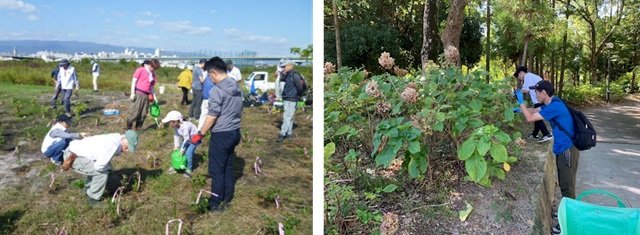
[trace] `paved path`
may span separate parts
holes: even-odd
[[[598,134],[598,144],[590,150],[581,152],[581,158],[579,164],[577,176],[577,193],[590,189],[603,189],[614,193],[621,197],[628,207],[640,208],[640,96],[636,95],[623,103],[583,110],[594,126]],[[603,205],[615,205],[612,199],[598,196],[587,198],[588,201]]]

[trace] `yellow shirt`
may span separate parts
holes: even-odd
[[[188,89],[191,89],[192,79],[192,71],[189,69],[184,69],[180,74],[177,79],[178,81],[178,87],[184,87]]]

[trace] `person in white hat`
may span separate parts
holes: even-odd
[[[185,172],[185,177],[190,177],[192,173],[193,167],[192,161],[195,150],[200,143],[193,144],[190,140],[192,136],[198,134],[198,128],[192,123],[188,121],[184,121],[181,113],[174,110],[170,111],[162,121],[164,123],[169,123],[169,126],[175,129],[174,138],[174,151],[180,148],[181,154],[186,155],[187,161],[187,168]],[[175,169],[171,168],[169,170],[169,174],[175,173]]]

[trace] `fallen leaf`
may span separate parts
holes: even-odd
[[[462,222],[464,222],[467,218],[473,209],[473,207],[469,203],[465,201],[466,205],[466,209],[463,210],[459,212],[459,217]]]
[[[510,165],[506,162],[504,162],[503,165],[503,169],[507,172],[511,171],[510,170]]]

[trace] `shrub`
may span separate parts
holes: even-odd
[[[521,135],[514,128],[517,120],[512,110],[515,104],[511,97],[511,89],[506,80],[489,83],[484,82],[485,74],[479,71],[466,76],[457,68],[436,68],[426,71],[424,77],[409,75],[401,78],[387,74],[377,75],[365,81],[363,71],[342,69],[336,74],[329,75],[327,89],[325,93],[326,104],[325,113],[325,137],[327,142],[337,142],[338,152],[344,152],[348,149],[362,146],[373,147],[366,150],[374,160],[376,166],[388,167],[395,158],[403,159],[403,168],[411,178],[419,178],[425,174],[429,166],[429,158],[439,157],[438,154],[429,155],[437,150],[457,150],[459,160],[463,160],[470,180],[485,186],[491,185],[491,177],[505,178],[502,167],[517,159],[508,155],[507,147]]]

